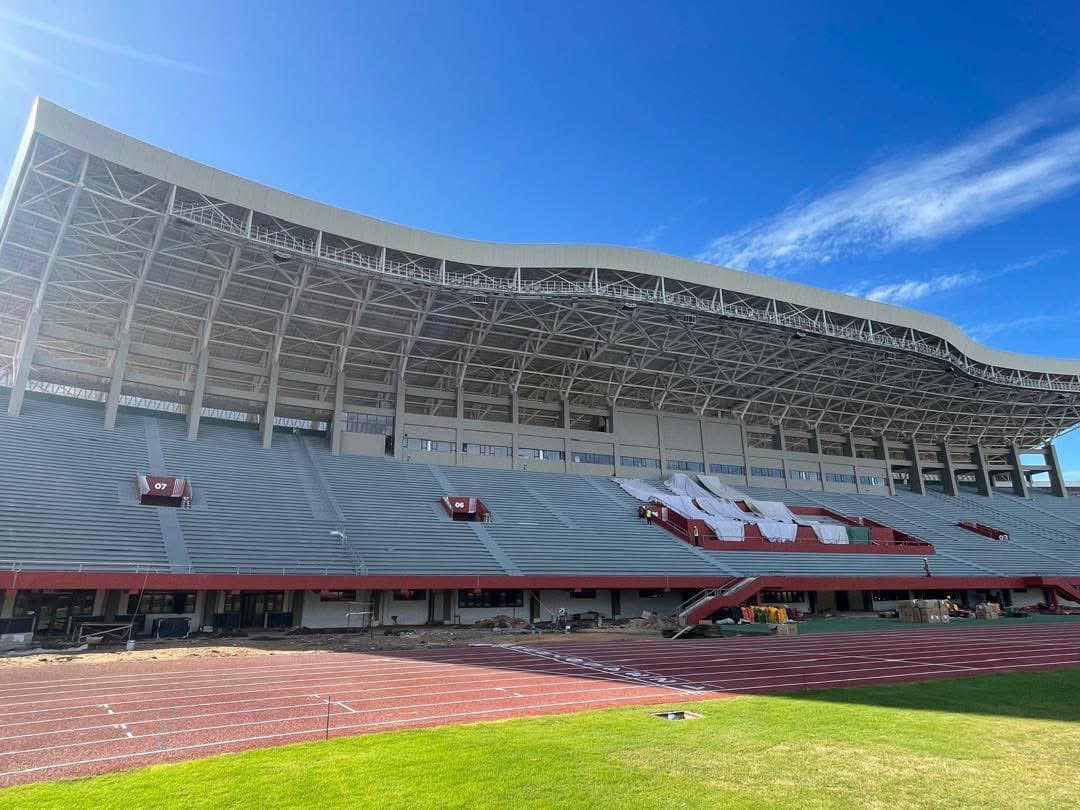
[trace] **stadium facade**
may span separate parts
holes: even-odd
[[[538,618],[559,608],[631,616],[646,606],[670,609],[708,588],[712,606],[777,595],[802,605],[870,607],[915,591],[994,591],[1017,600],[1080,596],[1080,531],[1052,440],[1080,421],[1080,363],[990,350],[938,317],[770,278],[644,251],[600,246],[500,245],[437,236],[320,205],[180,158],[38,100],[0,203],[0,377],[6,482],[0,497],[1,619],[33,614],[123,616],[137,594],[202,626],[220,615],[331,627],[352,611],[382,622],[451,621],[510,611]],[[646,526],[635,516],[636,503],[609,478],[662,479],[673,473],[708,476],[753,498],[864,521],[929,544],[917,554],[889,542],[853,554],[811,545],[712,548],[688,543],[687,525]],[[184,509],[141,503],[133,481],[147,475],[182,477],[191,489]],[[479,498],[491,508],[492,522],[459,524],[443,511],[440,498]],[[988,527],[999,540],[960,527],[959,522]],[[1049,476],[1049,493],[1031,488],[1040,473]]]

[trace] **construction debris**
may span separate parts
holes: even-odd
[[[474,623],[474,627],[489,629],[524,629],[529,627],[529,622],[525,620],[505,615],[498,615],[500,616],[479,619]]]

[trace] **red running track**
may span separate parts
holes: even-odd
[[[1028,627],[927,629],[764,638],[571,642],[532,647],[525,636],[520,643],[403,652],[290,654],[232,659],[141,662],[0,670],[0,786],[110,771],[237,750],[394,729],[568,712],[591,708],[671,702],[744,693],[787,691],[959,676],[993,672],[1080,666],[1080,627],[1079,623]]]

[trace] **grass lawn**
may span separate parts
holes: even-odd
[[[648,715],[661,707],[615,709],[552,717],[396,732],[261,750],[74,781],[25,786],[0,791],[0,807],[50,808],[337,807],[733,807],[861,806],[866,807],[1075,806],[1080,783],[1080,668],[1041,673],[1003,674],[954,680],[677,704],[704,714],[703,719],[671,723]]]

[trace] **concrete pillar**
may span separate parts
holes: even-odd
[[[116,351],[112,368],[112,374],[106,404],[104,426],[105,430],[112,430],[115,425],[126,367],[127,358],[130,346],[130,334],[128,330],[123,330]]]
[[[18,417],[21,411],[43,316],[42,312],[47,286],[59,255],[61,244],[75,212],[79,195],[81,194],[90,155],[85,153],[82,160],[77,184],[73,188],[54,242],[51,248],[42,271],[26,326],[14,362],[15,373],[12,385],[7,414]]]
[[[455,407],[455,465],[461,465],[464,450],[463,446],[464,434],[464,388],[459,386],[456,390]]]
[[[279,362],[275,359],[271,367],[265,407],[260,426],[262,448],[271,448],[276,406],[280,367]]]
[[[895,483],[893,477],[893,470],[890,452],[889,443],[884,433],[879,436],[879,448],[885,467],[885,474],[886,482],[890,495],[895,495]]]
[[[518,456],[519,448],[519,397],[517,388],[510,388],[510,412],[511,434],[511,467],[516,470],[519,466],[519,460]]]
[[[614,402],[609,401],[608,406],[608,433],[612,441],[613,455],[615,472],[618,473],[618,469],[620,465],[621,453],[621,449],[617,429],[617,423],[616,408]]]
[[[657,438],[658,460],[660,467],[660,476],[665,475],[666,464],[665,453],[665,444],[663,426],[663,417],[661,412],[657,411],[656,415],[657,425]]]
[[[572,469],[572,453],[570,433],[571,416],[569,402],[568,398],[561,400],[561,413],[560,424],[564,434],[564,470],[568,472]]]
[[[939,457],[942,467],[941,476],[945,494],[955,496],[959,494],[955,471],[948,446],[944,441],[939,446]]]
[[[979,444],[972,447],[972,456],[976,466],[976,482],[979,493],[988,497],[991,497],[993,493],[993,484],[989,469],[989,465],[985,448]]]
[[[786,451],[786,438],[782,426],[776,426],[774,433],[774,449],[781,451]]]
[[[1024,498],[1030,498],[1030,493],[1027,479],[1024,473],[1020,449],[1015,443],[1011,445],[1008,456],[1011,467],[1010,475],[1014,494]]]
[[[209,349],[205,348],[199,352],[198,364],[194,381],[194,387],[191,402],[188,408],[187,419],[187,440],[194,441],[198,435],[202,407],[205,390],[209,356]]]
[[[849,431],[845,436],[845,442],[844,451],[847,456],[853,458],[857,458],[858,456],[855,434]]]
[[[401,460],[406,459],[406,452],[404,441],[406,437],[405,424],[406,420],[405,405],[406,396],[404,378],[399,375],[396,379],[396,385],[394,399],[394,458]]]
[[[1047,443],[1044,449],[1044,456],[1047,464],[1050,468],[1049,472],[1051,492],[1055,495],[1063,498],[1068,497],[1064,475],[1056,448],[1052,443]]]
[[[342,435],[344,428],[345,415],[344,408],[344,393],[346,380],[344,371],[340,369],[336,376],[332,422],[331,427],[331,454],[336,456],[341,454]]]
[[[914,438],[910,440],[908,451],[911,464],[911,471],[909,482],[912,489],[917,493],[922,495],[926,495],[926,488],[923,473],[922,463],[919,454],[919,448]]]
[[[747,485],[749,485],[751,480],[751,470],[750,447],[748,439],[748,434],[745,426],[741,421],[739,425],[740,433],[740,437],[744,466],[744,472]]]
[[[810,453],[817,454],[822,454],[822,439],[820,430],[814,427],[808,440],[808,449]]]

